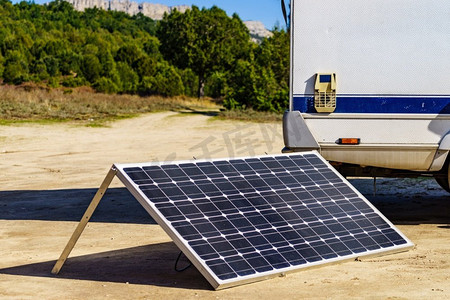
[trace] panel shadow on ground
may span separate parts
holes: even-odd
[[[56,276],[51,274],[50,271],[54,265],[54,261],[49,261],[0,269],[0,274],[23,276],[42,277],[109,282],[149,285],[181,288],[210,290],[210,286],[207,282],[195,267],[190,267],[186,271],[179,273],[174,270],[174,264],[179,253],[179,250],[174,243],[170,242],[162,243],[117,250],[93,254],[74,257],[70,257],[66,264],[64,269]],[[180,268],[189,264],[183,257],[179,263]]]
[[[54,221],[79,221],[98,189],[67,189],[65,190],[46,190],[0,191],[0,219],[7,220],[31,220]],[[96,210],[90,222],[116,223],[151,224],[156,224],[156,223],[129,192],[126,188],[109,188]]]

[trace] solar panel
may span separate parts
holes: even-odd
[[[396,252],[411,247],[412,243],[316,152],[208,161],[189,161],[166,164],[146,164],[116,165],[117,175],[136,198],[172,239],[215,289],[223,288],[263,279],[303,268],[385,252]]]

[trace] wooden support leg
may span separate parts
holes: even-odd
[[[112,180],[117,173],[117,171],[115,168],[111,168],[97,192],[93,198],[90,204],[78,225],[60,256],[58,260],[54,266],[51,272],[53,274],[58,274],[65,262],[70,253],[84,230],[91,217],[105,193],[109,186]]]

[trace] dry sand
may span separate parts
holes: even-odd
[[[0,127],[0,298],[5,299],[181,299],[280,299],[321,298],[344,299],[359,298],[380,299],[450,299],[450,196],[429,179],[379,179],[375,196],[372,181],[368,179],[350,180],[354,185],[416,244],[415,248],[407,252],[302,271],[282,277],[220,291],[213,291],[199,272],[193,267],[181,273],[174,272],[173,266],[179,251],[159,226],[157,226],[116,178],[112,184],[60,274],[54,277],[50,271],[95,192],[113,163],[168,161],[210,157],[248,156],[279,152],[283,146],[281,124],[259,124],[216,120],[202,114],[156,113],[133,119],[118,121],[105,128],[93,128],[72,124],[56,124],[50,125],[28,124]]]

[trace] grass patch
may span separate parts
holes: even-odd
[[[182,97],[175,97],[167,98],[159,96],[142,97],[135,95],[113,95],[97,93],[86,87],[72,89],[62,88],[51,89],[28,83],[20,86],[0,85],[0,125],[11,125],[25,123],[51,124],[58,122],[75,122],[90,127],[106,127],[108,122],[123,119],[132,118],[144,113],[167,111],[174,111],[181,112],[185,117],[194,114],[199,114],[217,117],[219,119],[226,119],[259,122],[278,122],[282,120],[282,114],[278,113],[259,112],[250,109],[229,111],[224,110],[222,105],[209,99],[200,100],[196,98]]]
[[[22,124],[26,124],[31,123],[45,125],[53,124],[63,122],[69,120],[62,120],[46,119],[42,119],[37,118],[33,119],[0,119],[0,126],[6,126]]]
[[[67,93],[66,89],[51,89],[34,86],[16,86],[2,85],[0,89],[0,125],[5,125],[29,122],[45,123],[75,121],[80,121],[88,126],[103,126],[105,122],[121,119],[131,118],[143,113],[166,111],[201,110],[219,110],[220,106],[209,100],[202,100],[186,97],[178,97],[166,98],[157,96],[143,97],[135,95],[112,95],[97,93],[88,88],[71,89],[72,93]]]

